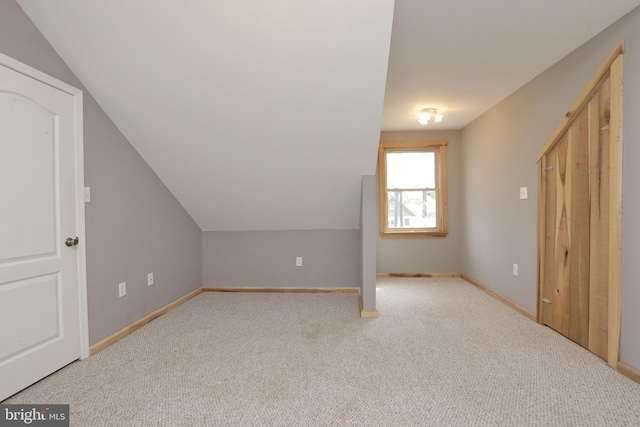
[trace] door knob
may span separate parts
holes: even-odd
[[[70,237],[65,240],[65,245],[69,247],[73,246],[78,245],[79,241],[79,239],[76,235],[75,239]]]

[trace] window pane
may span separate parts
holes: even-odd
[[[387,189],[400,188],[408,189],[425,188],[435,188],[435,152],[388,152],[386,156]]]
[[[388,210],[387,214],[388,228],[436,228],[436,204],[437,202],[436,191],[389,191],[387,194],[387,204]]]

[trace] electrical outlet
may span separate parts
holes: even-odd
[[[518,276],[518,264],[513,264],[513,274],[514,276]]]
[[[296,266],[302,266],[302,257],[296,257]]]
[[[153,273],[149,273],[147,279],[148,277],[148,286],[150,286],[154,284],[154,278]]]
[[[122,297],[126,295],[126,282],[123,282],[119,284],[119,297]]]

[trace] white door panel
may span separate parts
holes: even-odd
[[[55,154],[57,150],[55,115],[44,109],[37,103],[13,92],[0,91],[0,166],[0,182],[14,185],[3,186],[2,197],[3,206],[0,210],[0,242],[12,242],[0,246],[0,263],[28,256],[51,254],[55,253],[57,224],[56,211],[57,192],[56,185]],[[20,186],[16,185],[19,179]]]
[[[50,274],[44,276],[26,279],[3,285],[0,289],[0,310],[6,317],[11,319],[12,324],[0,324],[0,336],[6,337],[0,349],[0,360],[6,360],[14,356],[18,356],[23,352],[61,337],[60,318],[60,301],[58,297],[61,292],[60,274]],[[19,324],[19,333],[11,333],[11,329],[15,327]]]
[[[79,256],[79,247],[64,245],[66,237],[85,236],[78,226],[79,191],[77,151],[80,140],[76,96],[0,64],[0,361],[0,401],[38,380],[81,357],[81,308],[85,303],[81,299],[79,271],[84,271],[84,257]]]

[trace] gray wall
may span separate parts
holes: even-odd
[[[203,282],[204,286],[275,287],[360,287],[360,235],[358,229],[352,230],[294,230],[272,231],[207,231],[203,233],[202,249]],[[300,268],[294,264],[297,256],[303,257],[303,264]]]
[[[537,183],[536,154],[620,39],[626,39],[626,51],[624,59],[625,97],[624,105],[623,226],[623,283],[621,361],[640,369],[640,280],[640,264],[637,260],[640,243],[640,193],[636,190],[640,178],[640,62],[640,9],[636,9],[595,38],[537,77],[472,123],[463,129],[464,213],[465,241],[462,266],[463,272],[530,310],[536,312],[537,224]],[[518,188],[522,186],[529,186],[529,200],[518,200]],[[513,263],[519,264],[519,277],[512,276]]]
[[[378,233],[378,220],[376,206],[376,176],[370,175],[362,177],[361,210],[360,232],[361,246],[360,244],[361,259],[361,279],[360,283],[363,306],[363,310],[376,310],[376,237]]]
[[[447,183],[448,233],[447,237],[419,238],[381,238],[378,232],[377,251],[377,273],[461,272],[460,255],[463,235],[462,226],[462,211],[463,207],[462,198],[462,136],[461,131],[451,130],[449,131],[387,131],[381,132],[380,142],[403,142],[448,141],[447,152]],[[379,202],[376,207],[379,211]]]
[[[0,0],[0,52],[20,61],[84,91],[84,125],[85,185],[91,187],[92,202],[86,205],[87,264],[88,284],[89,337],[92,344],[159,308],[201,286],[201,232],[199,228],[120,132],[31,22],[14,0]],[[118,283],[127,281],[127,296],[118,299]],[[148,287],[146,283],[149,271],[154,273],[155,285]]]

